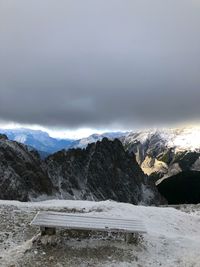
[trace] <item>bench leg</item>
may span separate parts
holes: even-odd
[[[138,244],[139,238],[139,234],[137,233],[126,233],[125,235],[125,239],[126,243],[131,244]]]
[[[55,235],[56,233],[56,229],[55,228],[45,227],[40,227],[41,234],[42,236],[45,235]]]

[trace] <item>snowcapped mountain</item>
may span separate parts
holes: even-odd
[[[77,140],[73,142],[70,148],[86,148],[88,144],[98,142],[96,141],[101,141],[104,137],[108,138],[110,140],[114,140],[116,138],[120,139],[128,134],[128,132],[106,132],[108,133],[98,134],[93,134],[88,137]]]
[[[126,137],[126,143],[132,143],[138,141],[143,144],[147,141],[145,140],[151,139],[154,135],[154,137],[157,136],[160,142],[167,147],[176,149],[176,151],[182,151],[186,150],[191,151],[199,151],[200,149],[200,127],[184,127],[186,128],[181,128],[157,129],[149,130],[138,132],[137,133],[133,132],[129,133]]]
[[[126,149],[130,152],[135,152],[137,160],[144,172],[155,177],[156,179],[161,178],[166,178],[178,174],[179,172],[189,170],[200,171],[200,127],[184,127],[186,128],[166,129],[157,129],[144,131],[135,133],[133,132],[130,133],[122,139],[122,141]]]
[[[109,138],[111,140],[124,136],[128,133],[120,132],[110,132],[102,134],[95,134],[91,135],[88,137],[77,140],[71,139],[62,139],[54,138],[50,137],[48,133],[40,130],[33,130],[25,128],[21,128],[17,129],[0,129],[0,133],[2,134],[6,134],[7,137],[11,140],[19,142],[32,147],[37,150],[42,158],[44,158],[49,155],[61,150],[64,149],[68,150],[70,148],[86,148],[88,144],[100,141],[105,137]]]
[[[67,139],[58,139],[50,137],[49,134],[43,131],[38,130],[34,130],[22,128],[18,129],[0,129],[0,133],[5,134],[6,134],[9,139],[15,141],[25,144],[34,148],[39,152],[42,157],[43,157],[58,151],[64,148],[68,148],[74,141],[75,140]]]

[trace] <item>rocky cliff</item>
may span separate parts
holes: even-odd
[[[135,153],[137,161],[144,172],[149,175],[155,180],[161,180],[175,175],[183,171],[200,171],[200,141],[199,137],[200,133],[200,130],[195,128],[182,128],[178,129],[170,129],[147,131],[136,133],[131,133],[122,139],[125,149],[131,153]]]
[[[53,184],[60,193],[60,196],[64,198],[98,200],[110,199],[118,201],[134,203],[157,204],[163,201],[156,188],[142,171],[136,161],[134,154],[130,154],[124,150],[122,144],[119,140],[109,141],[106,137],[101,141],[88,145],[86,149],[72,149],[67,151],[65,150],[58,152],[46,159],[46,163],[48,174]]]
[[[136,133],[129,133],[122,141],[126,149],[130,153],[134,152],[136,156],[137,161],[144,172],[149,175],[149,179],[155,182],[158,187],[159,192],[165,197],[170,204],[192,203],[196,203],[200,202],[200,185],[199,181],[200,173],[200,128],[194,128],[188,127],[188,128],[156,130],[150,131],[152,130]]]
[[[51,195],[53,187],[51,182],[47,174],[41,166],[41,162],[38,155],[36,151],[32,150],[31,152],[26,146],[19,143],[11,141],[7,139],[6,135],[0,135],[0,199],[10,199],[23,201],[27,201],[35,197],[43,195]]]

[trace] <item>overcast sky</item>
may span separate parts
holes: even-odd
[[[25,124],[35,124],[44,126],[71,129],[86,127],[97,129],[126,129],[159,125],[171,125],[193,121],[199,121],[200,105],[200,0],[194,0],[93,0],[0,0],[0,119],[3,123],[14,122]]]

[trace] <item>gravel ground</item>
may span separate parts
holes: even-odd
[[[200,258],[197,258],[200,250],[200,243],[186,237],[172,238],[166,238],[165,234],[156,235],[148,234],[143,236],[138,244],[125,244],[123,236],[119,235],[108,236],[100,233],[87,233],[80,236],[73,232],[73,236],[69,236],[67,231],[59,230],[55,236],[41,236],[38,227],[29,226],[31,222],[38,210],[48,210],[74,212],[78,211],[75,209],[42,207],[38,208],[28,206],[20,207],[16,205],[6,205],[0,204],[0,267],[34,267],[38,266],[53,267],[99,267],[119,267],[155,267],[159,266],[168,267],[199,267]],[[194,213],[200,210],[200,205],[184,206],[177,207],[189,213],[190,212]],[[96,212],[101,213],[101,208],[97,207]],[[193,216],[197,221],[197,215]],[[81,212],[86,212],[80,209]]]
[[[40,232],[38,227],[30,226],[30,223],[34,217],[38,210],[50,210],[48,209],[20,209],[15,206],[8,206],[1,205],[0,208],[0,262],[1,262],[0,266],[19,267],[32,267],[44,265],[50,267],[59,267],[64,266],[68,267],[83,266],[97,266],[103,264],[110,263],[114,264],[120,261],[128,263],[137,263],[137,256],[133,254],[133,245],[126,245],[125,249],[123,236],[109,236],[102,233],[87,233],[81,236],[76,234],[69,238],[67,231],[61,230],[56,232],[56,236],[49,237],[45,236],[41,237]],[[141,249],[137,244],[134,249],[136,252]],[[74,212],[74,210],[67,210],[69,212]],[[60,211],[67,211],[64,209],[60,209]],[[58,211],[58,209],[50,209],[54,210]],[[139,267],[141,266],[136,264]]]

